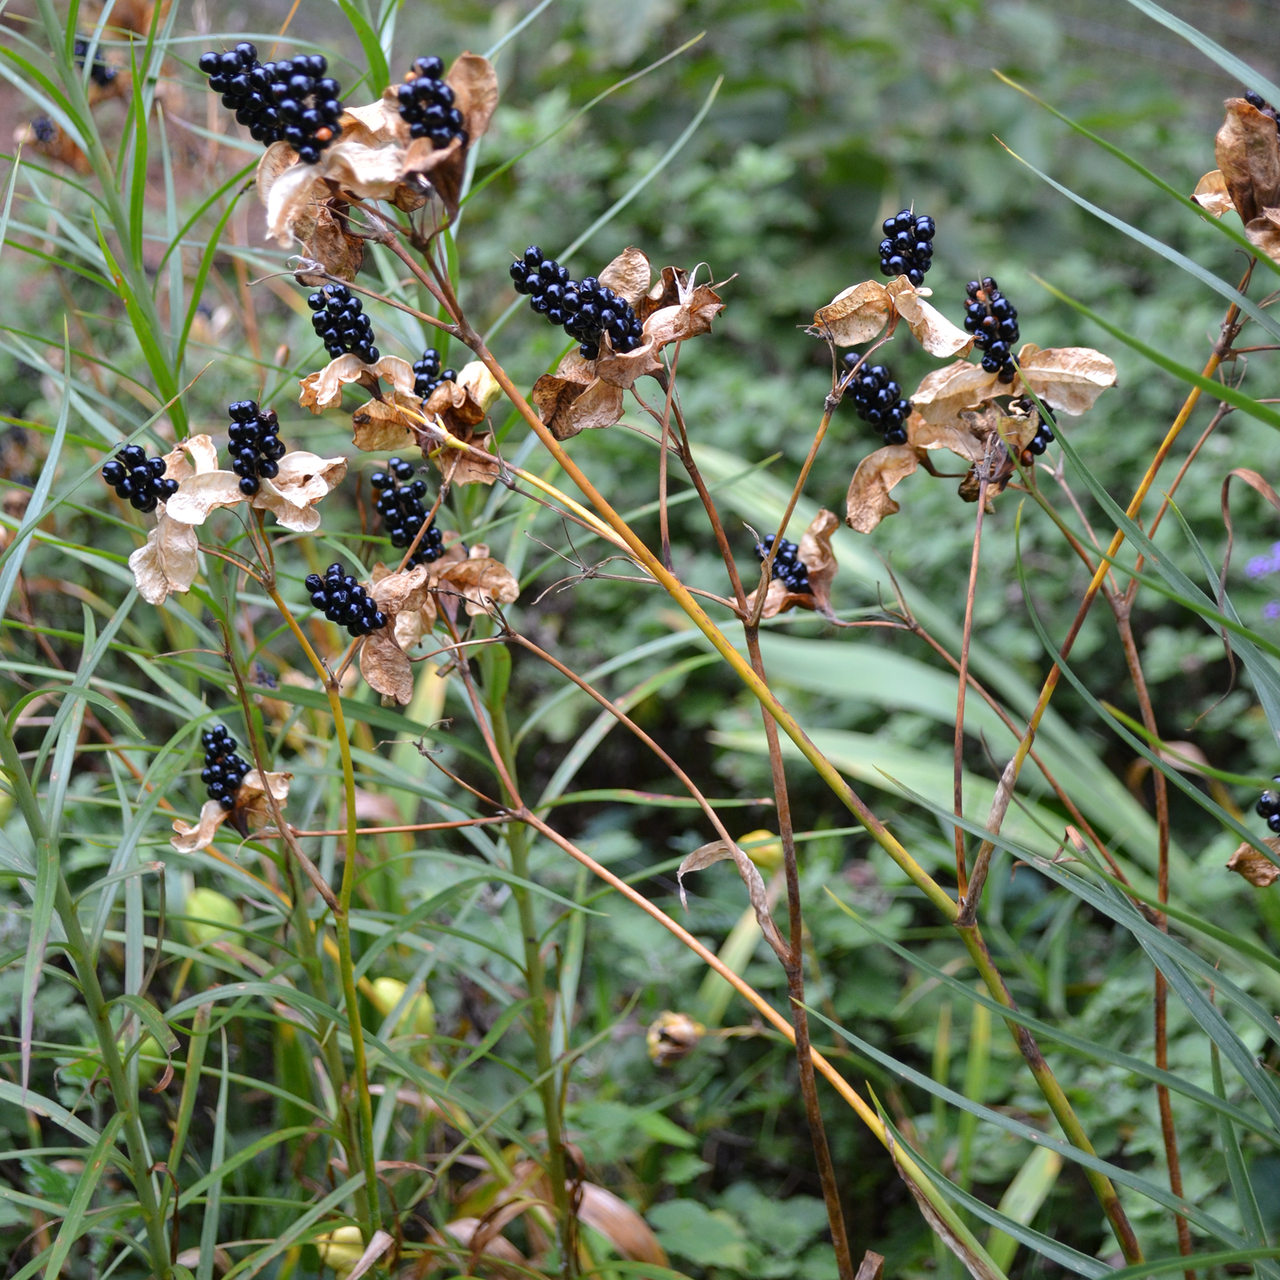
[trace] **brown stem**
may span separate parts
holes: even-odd
[[[712,824],[721,840],[729,847],[736,847],[736,843],[729,834],[716,812],[690,777],[664,749],[613,702],[553,656],[519,633],[508,630],[505,638],[523,647],[550,665],[580,688],[629,730],[655,754],[689,792]],[[762,932],[780,958],[787,963],[788,953],[771,921],[766,918],[760,921]]]
[[[681,343],[675,342],[669,375],[666,380],[666,394],[661,423],[658,488],[660,539],[663,563],[669,571],[673,570],[667,504],[668,448],[672,403]]]
[[[1124,529],[1117,529],[1106,554],[1097,568],[1055,661],[1042,686],[1040,694],[1016,753],[1004,770],[986,824],[988,830],[998,833],[1005,817],[1017,779],[1045,711],[1061,676],[1061,663],[1068,657],[1114,558],[1125,540]],[[1201,393],[1199,386],[1191,390],[1148,467],[1125,513],[1131,521],[1136,519],[1145,498],[1171,448],[1198,403]],[[973,924],[994,847],[993,841],[984,839],[975,858],[969,893],[964,902],[959,924]],[[1206,379],[1213,376],[1227,352],[1239,312],[1235,303],[1228,308],[1222,326],[1222,337],[1205,365],[1202,375]]]
[[[1111,604],[1144,724],[1153,741],[1159,742],[1157,722],[1131,625],[1131,611],[1127,602],[1111,597]],[[1162,904],[1168,902],[1170,830],[1167,779],[1158,768],[1152,770],[1158,831],[1158,899]],[[1179,1199],[1184,1195],[1177,1137],[1168,1087],[1157,1083],[1157,1097],[1171,1190]],[[1167,1003],[1167,981],[1158,967],[1155,972],[1154,1007],[1155,1061],[1159,1069],[1168,1070]],[[1183,1216],[1175,1215],[1180,1254],[1189,1257],[1193,1250],[1189,1224]],[[1164,932],[1168,931],[1167,915],[1160,911],[1155,924]],[[1195,1272],[1189,1269],[1184,1274],[1185,1280],[1195,1280]]]

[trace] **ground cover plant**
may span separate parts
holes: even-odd
[[[910,121],[895,6],[835,6],[812,24],[759,7],[503,7],[488,20],[351,5],[254,19],[175,5],[58,6],[7,12],[1,67],[20,107],[0,218],[17,311],[0,334],[8,378],[0,603],[4,614],[0,1239],[8,1275],[669,1275],[794,1276],[1274,1274],[1277,1264],[1277,980],[1280,673],[1272,603],[1274,276],[1280,269],[1280,88],[1230,50],[1146,0],[1135,13],[1226,79],[1225,119],[1189,114],[1167,173],[1175,110],[1162,88],[1109,119],[1081,86],[1053,80],[1035,10],[1000,11],[1009,57],[951,87],[952,114]],[[977,9],[919,7],[920,31],[943,40],[979,33]],[[905,159],[848,135],[896,104]],[[815,133],[777,123],[780,83]],[[1008,125],[966,143],[982,101]]]

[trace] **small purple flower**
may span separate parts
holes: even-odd
[[[1255,579],[1280,571],[1280,542],[1272,545],[1271,554],[1253,558],[1246,564],[1246,573],[1248,577]]]
[[[1263,607],[1262,612],[1263,617],[1269,620],[1275,620],[1280,619],[1280,601],[1276,600],[1268,601]]]

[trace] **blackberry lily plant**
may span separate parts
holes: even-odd
[[[227,679],[245,726],[247,758],[223,723],[203,735],[205,802],[196,824],[176,818],[172,846],[181,853],[212,850],[229,836],[279,850],[276,880],[259,882],[288,915],[306,990],[272,993],[302,1010],[334,1103],[323,1127],[337,1147],[318,1245],[326,1262],[355,1277],[408,1250],[378,1150],[375,1070],[387,1061],[428,1096],[440,1081],[431,1059],[402,1054],[362,1023],[361,1000],[407,1014],[414,991],[376,992],[355,962],[351,924],[365,835],[483,826],[503,841],[519,913],[542,1131],[531,1160],[511,1166],[446,1093],[437,1105],[473,1149],[509,1175],[502,1210],[554,1238],[537,1261],[567,1277],[597,1266],[580,1226],[604,1190],[587,1183],[566,1130],[564,1099],[574,1060],[557,1037],[557,987],[534,909],[529,849],[545,840],[677,937],[792,1044],[841,1280],[854,1280],[855,1267],[819,1099],[820,1076],[885,1148],[932,1229],[974,1275],[997,1280],[1004,1272],[895,1126],[810,1041],[795,830],[783,759],[784,736],[958,937],[1088,1180],[1127,1264],[1144,1262],[1126,1207],[992,957],[979,921],[984,883],[1021,768],[1031,757],[1075,822],[1064,837],[1076,856],[1112,872],[1126,903],[1139,901],[1110,852],[1035,753],[1035,735],[1087,612],[1100,591],[1114,613],[1150,739],[1159,741],[1127,617],[1133,593],[1116,587],[1111,566],[1156,476],[1200,389],[1184,405],[1105,551],[1072,533],[1041,481],[1066,489],[1061,470],[1040,462],[1064,416],[1084,414],[1117,376],[1108,356],[1087,348],[1019,345],[1018,313],[989,276],[969,285],[962,327],[935,308],[924,285],[939,227],[910,208],[885,221],[880,280],[856,281],[815,312],[809,334],[829,351],[832,376],[805,460],[776,527],[748,539],[731,534],[701,472],[677,391],[682,344],[710,336],[728,289],[626,246],[594,276],[579,278],[531,245],[510,266],[514,291],[576,344],[528,389],[503,368],[464,303],[448,250],[473,155],[497,106],[497,77],[485,57],[417,58],[399,84],[364,106],[346,105],[320,54],[262,64],[248,41],[199,59],[212,89],[265,149],[255,179],[271,237],[297,255],[295,275],[330,363],[299,379],[299,411],[350,411],[353,448],[390,459],[373,476],[387,562],[339,561],[305,576],[306,605],[291,590],[290,550],[319,531],[324,500],[346,480],[349,462],[282,445],[303,430],[298,414],[246,397],[228,404],[227,470],[211,434],[188,434],[160,459],[129,443],[102,466],[103,481],[154,524],[129,562],[139,594],[153,606],[195,590],[229,605],[248,581],[272,604],[323,693],[343,779],[340,827],[313,833],[285,817],[292,782],[267,738],[232,610],[220,618]],[[636,584],[662,590],[761,706],[781,854],[774,886],[683,767],[617,703],[512,623],[518,578],[487,546],[442,528],[450,499],[467,486],[505,487],[605,543]],[[785,1015],[674,919],[560,831],[522,789],[506,701],[516,651],[560,674],[648,748],[695,802],[709,840],[681,866],[681,877],[732,861],[760,931],[784,971],[790,1007]],[[930,874],[867,805],[772,689],[760,642],[761,621],[806,608],[834,626],[875,626],[922,635],[958,673],[954,786],[955,886]],[[989,697],[968,670],[983,519],[1009,489],[1042,508],[1093,576],[1077,618],[1029,718],[1007,721],[1020,736],[983,828],[964,818],[961,753],[967,692]],[[885,438],[852,475],[843,522],[863,535],[900,509],[890,491],[944,449],[967,463],[957,495],[976,510],[966,614],[959,654],[932,638],[902,602],[849,622],[832,605],[840,515],[821,509],[794,542],[786,534],[843,396]],[[359,672],[390,714],[417,696],[414,665],[439,657],[473,710],[497,794],[453,777],[481,812],[442,823],[362,827],[345,693]],[[169,1243],[182,1195],[157,1176],[177,1166],[183,1128],[167,1166],[150,1161],[110,1013],[62,870],[50,890],[98,1041],[125,1146],[151,1273],[166,1280],[184,1266]],[[1229,102],[1216,171],[1195,196],[1214,217],[1234,208],[1259,254],[1280,252],[1273,223],[1277,144],[1275,113],[1247,98]],[[580,432],[615,427],[629,406],[653,424],[661,545],[652,548],[593,482],[568,445]],[[721,593],[691,588],[673,568],[668,535],[667,467],[686,472],[724,561]],[[472,355],[455,373],[430,348],[412,361],[376,347],[369,303],[402,311]],[[501,454],[490,414],[503,398],[577,495]],[[395,260],[435,304],[431,313],[365,287],[357,274],[370,244]],[[1158,975],[1155,1000],[1163,1137],[1184,1251],[1190,1248],[1162,1048],[1166,986]],[[908,398],[876,356],[881,347],[908,336],[942,364]],[[3,765],[38,843],[53,845],[27,768],[6,728]],[[655,1062],[687,1054],[703,1031],[689,1015],[669,1011],[650,1030]],[[198,1078],[211,1005],[241,995],[233,983],[178,1003],[166,1016],[193,1015],[190,1066]],[[657,1267],[664,1259],[638,1215],[614,1211],[633,1232],[617,1252]],[[333,885],[303,846],[312,836],[340,837],[341,879]],[[1154,920],[1167,896],[1168,816],[1163,774],[1156,776],[1162,880]],[[1243,320],[1233,300],[1205,380],[1226,356]],[[760,576],[745,580],[738,561],[754,549]],[[1258,803],[1268,823],[1280,810],[1273,791]],[[431,503],[417,459],[438,481]],[[437,1171],[426,1171],[411,1201],[427,1193]]]

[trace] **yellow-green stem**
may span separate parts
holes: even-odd
[[[335,915],[335,929],[339,953],[339,969],[352,1048],[358,1140],[358,1158],[365,1175],[368,1222],[361,1224],[366,1244],[381,1226],[381,1218],[373,1143],[373,1116],[365,1050],[351,947],[349,920],[357,857],[357,825],[354,769],[339,688],[294,618],[273,583],[267,589],[326,689],[340,754],[344,782],[346,817],[344,869],[339,897],[340,909]],[[347,1097],[342,1104],[350,1108],[351,1100]]]

